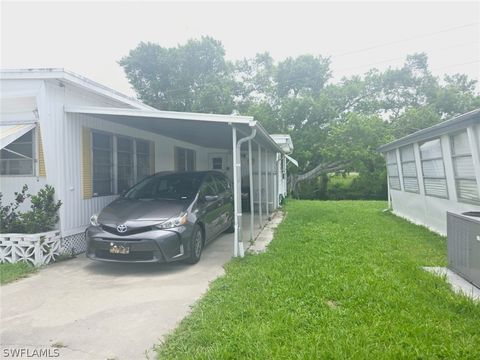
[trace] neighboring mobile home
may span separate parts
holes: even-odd
[[[425,226],[446,236],[447,211],[455,212],[480,211],[480,108],[423,130],[414,133],[383,146],[379,150],[385,155],[388,174],[388,186],[389,200],[394,213],[411,221]]]
[[[13,200],[14,192],[20,190],[23,184],[28,184],[31,193],[48,184],[55,188],[57,198],[62,201],[59,226],[66,251],[81,252],[85,250],[84,232],[92,215],[98,212],[136,182],[153,173],[166,170],[205,170],[212,169],[225,172],[234,182],[237,226],[235,237],[235,254],[243,250],[236,244],[241,243],[241,188],[249,188],[252,219],[251,226],[261,226],[272,211],[278,207],[281,197],[286,195],[286,154],[292,153],[293,147],[288,135],[281,138],[289,143],[280,145],[252,117],[160,111],[85,78],[62,69],[30,69],[26,70],[2,70],[0,75],[1,97],[1,128],[0,187],[6,203]],[[260,220],[254,225],[254,213]]]

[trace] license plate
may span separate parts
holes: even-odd
[[[130,249],[128,246],[118,245],[111,245],[110,248],[109,252],[113,254],[129,254]]]

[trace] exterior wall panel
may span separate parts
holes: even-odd
[[[457,192],[453,173],[454,169],[452,161],[450,145],[450,134],[441,135],[443,161],[445,168],[445,179],[447,186],[448,198],[444,198],[425,195],[423,183],[429,179],[424,179],[423,171],[425,167],[418,167],[421,163],[419,148],[419,143],[414,144],[415,161],[417,166],[420,189],[420,193],[415,193],[389,189],[389,194],[393,211],[397,215],[417,224],[425,226],[438,233],[445,235],[447,234],[447,211],[456,213],[468,211],[480,211],[480,205],[457,201]],[[478,155],[474,157],[474,173],[479,175],[480,171],[478,161]],[[476,125],[469,130],[479,135],[480,126]],[[472,148],[473,153],[480,150]]]
[[[174,146],[181,146],[196,151],[197,170],[208,170],[208,154],[216,150],[204,148],[152,133],[98,119],[93,116],[81,114],[68,114],[65,121],[66,133],[66,143],[69,144],[64,151],[64,157],[68,163],[64,175],[66,181],[65,185],[67,190],[63,200],[68,209],[74,209],[67,212],[63,218],[61,231],[66,235],[83,231],[89,220],[90,216],[100,211],[108,204],[116,199],[118,195],[101,196],[83,199],[82,170],[82,128],[94,129],[120,135],[128,136],[155,142],[155,172],[161,171],[174,170]]]

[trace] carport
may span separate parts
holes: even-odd
[[[90,116],[96,120],[109,122],[145,131],[202,147],[212,149],[226,150],[232,157],[232,166],[230,170],[234,188],[235,225],[233,255],[243,257],[245,236],[242,236],[242,223],[247,223],[246,219],[242,220],[243,210],[249,210],[249,240],[254,240],[256,230],[263,227],[273,211],[279,206],[280,197],[280,179],[286,177],[286,160],[293,161],[285,152],[253,117],[196,113],[118,108],[92,107],[80,107],[76,106],[65,108],[67,115],[81,114]],[[244,178],[248,172],[249,209],[242,209],[242,174]],[[156,167],[155,171],[170,170]]]

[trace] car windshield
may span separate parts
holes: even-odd
[[[182,200],[190,199],[194,197],[198,191],[204,176],[201,174],[183,173],[177,174],[159,175],[148,178],[134,186],[126,193],[124,197],[130,199],[159,199]]]

